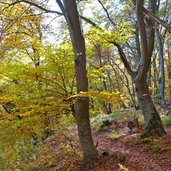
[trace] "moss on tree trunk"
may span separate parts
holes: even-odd
[[[163,125],[159,114],[151,98],[147,84],[145,80],[144,80],[136,83],[136,90],[137,96],[139,103],[141,109],[144,117],[145,125],[145,131],[142,137],[146,137],[151,135],[156,134],[159,136],[163,136],[161,135],[166,134],[166,132]]]

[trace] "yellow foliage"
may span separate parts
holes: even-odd
[[[130,38],[133,37],[133,33],[134,29],[127,21],[123,20],[116,26],[114,30],[104,30],[100,28],[96,27],[92,28],[86,35],[88,38],[97,44],[100,44],[104,46],[106,43],[106,47],[109,48],[111,46],[110,43],[115,42],[121,44],[125,42]]]
[[[68,98],[68,100],[73,100],[77,98],[81,98],[90,97],[101,101],[110,102],[118,102],[128,100],[122,95],[120,94],[122,93],[116,92],[111,92],[105,91],[97,92],[91,91],[89,92],[80,92],[79,94],[73,95]]]

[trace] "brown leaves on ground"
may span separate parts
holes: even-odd
[[[37,156],[34,161],[32,161],[31,165],[36,167],[32,167],[32,170],[37,169],[44,171],[99,171],[116,171],[126,169],[126,168],[131,171],[171,171],[171,126],[167,126],[167,135],[160,137],[154,137],[143,139],[140,138],[140,134],[123,134],[114,139],[109,138],[107,135],[110,132],[103,132],[93,133],[94,141],[97,142],[98,140],[98,147],[99,155],[97,159],[88,165],[84,167],[82,165],[82,157],[76,133],[72,135],[69,142],[61,138],[59,134],[57,134],[48,142],[46,142],[42,145],[46,150]]]
[[[99,142],[99,146],[98,147],[99,152],[105,151],[109,151],[110,155],[104,159],[103,158],[104,162],[102,161],[102,165],[99,164],[99,171],[108,171],[112,170],[114,166],[113,165],[115,164],[116,171],[117,171],[118,167],[116,167],[120,164],[129,169],[127,170],[134,171],[170,171],[171,169],[171,126],[167,126],[167,132],[168,134],[162,137],[154,137],[143,139],[141,139],[139,134],[126,135],[122,135],[118,138],[115,140],[113,140],[106,138],[104,133],[102,134],[96,134],[94,135],[94,139]],[[110,161],[112,160],[114,154],[116,155],[115,160],[116,162],[112,164],[111,163]],[[124,157],[124,160],[120,160],[123,159]],[[98,164],[98,159],[97,162]]]

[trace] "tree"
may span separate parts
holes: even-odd
[[[76,81],[77,93],[79,93],[82,91],[88,91],[88,82],[86,66],[86,56],[85,43],[83,35],[81,28],[79,17],[79,14],[77,10],[76,0],[65,0],[63,1],[63,5],[59,0],[57,2],[61,9],[64,15],[69,28],[70,34],[71,39],[74,51],[75,71]],[[77,124],[78,132],[79,137],[81,146],[84,154],[84,161],[86,162],[91,161],[91,160],[96,158],[97,154],[97,151],[93,143],[93,141],[91,133],[89,115],[89,101],[88,97],[84,97],[86,98],[81,98],[76,100],[75,109],[75,116]]]
[[[160,81],[159,79],[160,87],[160,102],[161,106],[163,106],[164,107],[166,102],[165,101],[165,74],[164,65],[165,67],[164,62],[164,58],[163,45],[164,47],[163,42],[161,36],[161,34],[159,30],[159,28],[157,28],[155,29],[156,37],[157,41],[158,49],[160,64]],[[157,12],[158,12],[160,5],[160,0],[158,0],[157,9],[156,8]]]
[[[77,92],[78,93],[79,93],[83,91],[88,91],[88,83],[86,65],[86,57],[85,44],[83,34],[81,28],[78,11],[77,12],[77,7],[76,0],[64,0],[63,3],[59,0],[56,1],[59,6],[61,9],[62,13],[55,11],[45,9],[44,7],[40,5],[30,1],[20,0],[22,1],[15,1],[11,3],[1,2],[3,4],[8,6],[6,7],[10,7],[23,2],[30,5],[40,9],[41,10],[47,13],[51,12],[60,15],[64,15],[65,18],[69,28],[72,43],[74,52],[75,70]],[[95,146],[94,145],[91,133],[90,123],[89,116],[89,101],[88,97],[83,97],[85,98],[80,98],[76,100],[75,107],[75,116],[77,124],[78,130],[78,134],[80,139],[80,143],[83,151],[84,157],[84,161],[86,162],[91,161],[91,160],[96,158],[97,154],[97,151]]]
[[[144,22],[143,11],[143,6],[144,2],[139,0],[137,0],[136,3],[136,11],[138,26],[140,32],[141,52],[142,56],[140,60],[140,66],[139,64],[138,74],[136,75],[135,82],[137,95],[141,109],[142,109],[145,120],[146,126],[146,135],[151,134],[151,131],[154,129],[157,133],[159,135],[166,133],[162,124],[159,114],[156,109],[150,95],[148,87],[146,82],[147,74],[151,61],[154,45],[154,37],[155,33],[154,28],[154,22],[148,19],[147,20],[147,24],[146,26]],[[156,5],[156,1],[149,0],[148,3],[148,9],[149,9],[154,13],[155,13]],[[146,34],[146,30],[147,28],[147,32]]]
[[[44,59],[48,52],[47,50],[43,45],[39,22],[34,24],[29,24],[30,21],[34,20],[34,15],[41,17],[42,11],[46,13],[53,13],[62,16],[64,16],[69,29],[71,42],[73,47],[74,54],[68,56],[68,52],[62,55],[69,57],[74,56],[75,70],[77,93],[75,100],[75,109],[72,107],[77,124],[81,147],[82,147],[84,155],[84,161],[87,162],[97,157],[97,151],[93,143],[90,126],[89,113],[89,98],[85,95],[87,93],[89,97],[92,97],[88,91],[88,83],[86,65],[86,47],[81,27],[81,23],[79,19],[81,18],[93,25],[94,37],[97,41],[96,44],[101,48],[95,49],[100,51],[99,56],[101,70],[99,76],[101,79],[101,84],[106,90],[110,91],[110,87],[112,87],[112,91],[107,93],[106,93],[108,97],[115,96],[112,92],[115,88],[123,92],[123,85],[126,84],[131,97],[131,93],[129,86],[129,80],[123,71],[123,65],[119,66],[116,66],[121,64],[115,59],[118,59],[118,53],[117,55],[113,53],[114,48],[113,45],[117,47],[121,60],[135,84],[139,103],[144,115],[146,126],[146,131],[144,135],[150,135],[154,129],[159,136],[165,133],[160,117],[151,99],[147,82],[147,75],[151,61],[154,43],[154,20],[160,23],[162,22],[154,15],[155,11],[156,1],[149,0],[148,9],[143,7],[144,1],[137,0],[135,4],[137,12],[136,16],[137,21],[131,19],[131,25],[123,16],[124,12],[121,12],[122,20],[119,24],[120,17],[115,24],[107,10],[103,5],[102,1],[98,0],[101,4],[109,21],[110,21],[115,28],[113,29],[107,22],[105,26],[106,30],[103,29],[98,26],[89,19],[79,15],[78,8],[76,0],[56,0],[62,12],[45,9],[49,7],[38,2],[23,0],[1,2],[2,3],[5,10],[9,7],[12,12],[14,6],[22,4],[26,9],[22,11],[20,17],[20,11],[18,10],[18,16],[9,29],[14,25],[14,32],[11,40],[9,35],[0,38],[4,38],[1,43],[7,42],[7,44],[12,41],[17,34],[21,36],[11,48],[23,50],[27,49],[24,55],[30,56],[32,60],[32,67],[28,67],[29,72],[34,67],[33,74],[38,90],[42,89],[41,94],[32,87],[31,93],[29,88],[26,96],[29,96],[31,101],[33,97],[38,97],[35,101],[35,106],[38,108],[39,114],[46,113],[44,114],[50,113],[49,108],[60,105],[63,96],[67,97],[73,93],[73,83],[71,79],[73,72],[70,75],[61,71],[67,64],[60,65],[61,56],[56,60],[56,54],[50,50],[48,59],[53,60],[49,63]],[[104,45],[112,54],[106,61],[110,64],[110,67],[103,66],[103,51]],[[132,33],[128,34],[135,31],[131,26],[138,22],[138,27],[136,30],[136,43],[133,39],[128,42],[127,40],[132,37]],[[24,84],[28,82],[33,83],[32,80],[27,80],[21,79],[19,83],[15,79],[12,80],[16,87]],[[58,97],[54,98],[54,95],[47,90],[55,85],[56,86],[56,90]],[[130,64],[130,50],[131,52],[131,57],[135,55],[137,59],[133,68]],[[26,31],[25,26],[20,23],[21,15],[24,16],[22,21],[26,21],[29,31]],[[30,17],[25,16],[27,8],[34,11]],[[3,25],[14,18],[15,17],[6,16]],[[31,46],[27,46],[25,39],[31,40]],[[34,30],[36,35],[26,36],[26,33],[32,33]],[[41,99],[52,100],[50,104]],[[104,20],[102,16],[100,19],[103,27]],[[60,50],[56,49],[61,55],[64,49]],[[128,80],[124,84],[123,76]],[[115,84],[121,80],[118,88]],[[27,109],[30,109],[30,103],[27,104]],[[56,70],[52,70],[54,66],[58,66]],[[22,108],[25,104],[23,103],[18,107]],[[46,71],[40,68],[44,66],[47,70]],[[50,105],[45,110],[44,105]],[[92,89],[98,90],[97,85]],[[69,89],[70,86],[72,93],[68,93]],[[65,82],[65,80],[72,82],[71,84]],[[18,76],[16,71],[14,79]],[[123,50],[121,43],[126,48]],[[139,47],[139,41],[141,44],[141,50]],[[45,51],[41,51],[40,45]],[[84,96],[81,96],[82,92],[85,92]],[[107,98],[107,104],[111,98]],[[38,13],[37,8],[39,9],[41,13]],[[102,39],[97,39],[99,35]],[[37,101],[41,100],[41,105]],[[109,84],[106,83],[107,77]],[[104,71],[107,73],[101,75]],[[71,64],[70,60],[66,61]],[[110,63],[111,57],[113,61]],[[9,78],[13,78],[9,74]],[[20,69],[20,66],[15,67]],[[59,114],[63,113],[58,111]],[[144,22],[146,19],[146,25]],[[106,71],[110,69],[110,72]],[[43,113],[40,109],[43,109]],[[166,25],[166,23],[161,24]],[[37,30],[34,29],[35,26]]]
[[[133,71],[122,48],[119,43],[118,39],[108,40],[109,42],[113,43],[113,45],[117,47],[118,51],[119,51],[120,57],[128,73],[131,77],[136,87],[136,92],[140,107],[143,113],[145,122],[145,126],[146,130],[143,136],[147,136],[151,135],[154,130],[159,135],[165,134],[166,133],[162,124],[161,118],[160,117],[151,98],[147,82],[147,74],[149,70],[149,67],[151,63],[151,58],[153,53],[154,45],[154,38],[155,34],[154,25],[154,21],[156,21],[155,13],[156,5],[156,1],[149,0],[148,3],[148,9],[143,8],[144,2],[145,1],[137,0],[135,2],[134,0],[136,7],[136,15],[139,33],[140,35],[141,48],[140,53],[141,51],[139,63],[137,67],[137,71]],[[147,18],[144,17],[144,14],[150,16]],[[159,23],[163,25],[163,21],[162,24],[157,18],[158,23]],[[166,26],[167,29],[170,30],[170,26],[169,28]],[[146,25],[144,21],[144,20],[146,20]]]
[[[121,48],[117,43],[114,43],[115,45],[118,49],[122,60],[128,72],[134,81],[135,83],[137,96],[139,103],[141,109],[143,113],[145,121],[146,131],[143,136],[147,136],[151,135],[152,131],[155,130],[158,135],[161,135],[166,133],[162,124],[162,122],[153,102],[150,95],[147,83],[147,75],[151,60],[154,44],[154,23],[151,19],[146,19],[147,24],[145,24],[144,19],[143,9],[144,1],[140,0],[136,0],[136,14],[139,32],[140,32],[141,52],[141,56],[138,69],[137,72],[133,72],[126,58],[124,53]],[[149,0],[148,3],[148,9],[150,9],[155,14],[156,2],[157,1],[153,1]]]

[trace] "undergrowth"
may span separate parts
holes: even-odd
[[[102,125],[104,121],[108,120],[110,122],[115,122],[113,121],[120,123],[130,121],[128,120],[132,120],[135,118],[133,117],[138,117],[141,123],[142,121],[143,123],[143,118],[141,114],[141,111],[135,111],[137,110],[130,108],[132,109],[128,108],[130,109],[119,110],[112,112],[114,113],[108,114],[100,114],[93,118],[91,120],[92,129],[97,132],[103,130],[101,129],[101,125]]]
[[[163,115],[161,118],[163,122],[164,125],[171,125],[171,114],[167,115]]]

